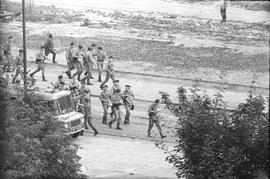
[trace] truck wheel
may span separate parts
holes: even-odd
[[[76,138],[80,135],[80,132],[76,132],[78,133],[71,134],[71,137]]]

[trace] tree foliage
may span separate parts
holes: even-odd
[[[4,152],[3,158],[0,170],[5,176],[5,178],[25,178],[29,179],[34,178],[42,178],[46,179],[53,178],[85,178],[85,176],[80,173],[80,166],[79,162],[80,158],[77,154],[78,146],[72,143],[72,140],[70,136],[65,134],[63,129],[57,121],[51,114],[49,109],[33,97],[23,100],[19,98],[11,100],[7,95],[5,98],[6,119],[4,137],[5,135],[5,140],[3,152]]]
[[[177,143],[171,151],[165,144],[159,144],[158,147],[164,150],[168,155],[166,160],[174,165],[178,169],[176,174],[179,178],[184,177],[194,179],[218,179],[222,178],[226,179],[237,178],[249,179],[257,177],[258,171],[268,176],[269,174],[269,141],[268,137],[269,133],[269,112],[265,113],[266,101],[262,96],[251,93],[248,96],[245,103],[239,105],[236,110],[232,111],[226,110],[220,90],[214,99],[210,99],[206,94],[199,95],[197,90],[193,88],[191,96],[187,96],[186,90],[181,86],[178,90],[179,104],[173,107],[172,111],[178,118],[178,123],[176,136],[178,140]]]

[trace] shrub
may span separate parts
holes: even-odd
[[[12,100],[6,96],[2,102],[5,101],[5,111],[6,117],[5,128],[4,153],[1,165],[0,172],[5,174],[3,178],[48,178],[86,178],[80,172],[79,156],[77,154],[78,146],[73,144],[70,136],[65,134],[64,131],[50,113],[49,109],[41,104],[38,100],[32,97],[29,98],[24,101],[19,99]]]
[[[172,150],[169,150],[165,144],[158,144],[158,147],[164,150],[168,154],[166,161],[173,164],[177,169],[176,176],[181,177],[201,179],[240,178],[247,179],[257,177],[258,172],[268,176],[269,172],[268,165],[269,167],[269,142],[268,138],[269,132],[269,113],[264,113],[265,107],[265,100],[261,95],[250,94],[244,104],[240,104],[235,111],[229,111],[224,108],[216,108],[216,106],[224,106],[222,100],[218,99],[211,100],[206,94],[200,95],[193,89],[191,97],[187,97],[185,88],[178,88],[179,104],[174,107],[173,112],[178,118],[178,123],[176,135],[178,139],[177,143]],[[219,94],[216,98],[220,98]]]

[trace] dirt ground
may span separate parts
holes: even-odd
[[[167,156],[163,152],[156,148],[154,143],[149,141],[144,141],[135,139],[131,139],[119,137],[114,137],[101,135],[93,137],[92,134],[87,133],[83,136],[81,136],[74,142],[80,145],[78,154],[83,157],[81,160],[82,168],[82,172],[87,175],[91,178],[124,178],[135,178],[154,179],[158,178],[171,179],[176,179],[174,173],[177,171],[163,159]]]
[[[190,78],[198,78],[218,82],[220,73],[226,72],[225,79],[230,83],[249,84],[254,77],[258,86],[269,87],[269,46],[268,39],[269,13],[261,11],[252,11],[233,6],[228,8],[228,23],[220,23],[220,17],[217,3],[193,3],[157,0],[145,1],[132,1],[112,0],[94,1],[90,4],[85,1],[72,1],[35,1],[36,5],[45,5],[41,7],[37,6],[36,11],[42,8],[46,5],[53,4],[44,15],[50,17],[49,20],[45,18],[37,22],[27,22],[27,45],[30,59],[34,58],[34,52],[45,40],[44,32],[49,32],[54,34],[55,47],[58,52],[58,63],[65,63],[64,50],[68,47],[70,42],[81,43],[87,47],[92,43],[103,46],[107,53],[115,57],[118,70]],[[21,22],[15,21],[2,25],[3,32],[7,31],[16,37],[16,49],[22,46],[21,33]],[[55,19],[51,17],[53,12]],[[84,19],[88,19],[87,25]],[[62,18],[66,16],[71,18]]]

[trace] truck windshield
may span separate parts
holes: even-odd
[[[61,108],[62,113],[68,112],[73,110],[73,104],[74,106],[72,99],[70,95],[66,96],[65,96],[58,99],[57,100],[59,104],[60,110]]]

